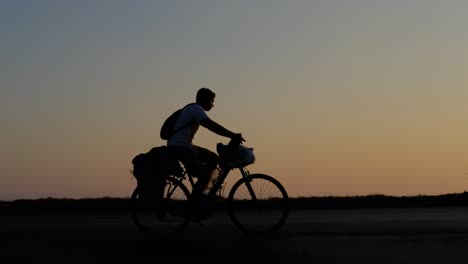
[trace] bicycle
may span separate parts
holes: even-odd
[[[271,176],[259,173],[251,174],[246,168],[250,163],[235,164],[228,158],[230,152],[225,150],[232,144],[226,145],[218,142],[217,151],[220,158],[219,174],[208,194],[208,200],[212,203],[217,199],[225,201],[230,218],[235,226],[248,235],[265,236],[273,233],[282,227],[288,218],[289,208],[289,198],[287,192],[280,182]],[[139,229],[146,234],[155,235],[160,237],[177,235],[187,227],[191,220],[187,213],[190,194],[188,186],[193,190],[195,179],[185,168],[180,161],[179,168],[165,178],[164,192],[157,205],[149,206],[142,201],[138,185],[131,195],[131,212],[133,221]],[[225,181],[230,171],[238,168],[242,177],[232,185],[227,198],[221,196]]]

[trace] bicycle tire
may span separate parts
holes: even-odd
[[[162,202],[157,206],[152,203],[142,201],[138,186],[136,187],[131,196],[131,213],[132,219],[135,224],[143,233],[154,236],[165,237],[176,235],[182,232],[187,226],[189,222],[186,212],[188,204],[188,200],[190,193],[187,187],[180,181],[172,177],[168,177],[166,181]]]
[[[284,225],[288,217],[289,211],[289,198],[285,189],[278,180],[268,175],[262,174],[250,174],[247,178],[243,178],[236,182],[231,189],[228,198],[228,208],[231,220],[240,230],[249,235],[263,236],[271,234]],[[253,198],[249,189],[253,191],[255,198]]]

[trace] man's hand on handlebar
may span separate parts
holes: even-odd
[[[236,133],[231,137],[231,141],[230,144],[242,144],[242,142],[245,142],[245,139],[243,138],[241,133]]]

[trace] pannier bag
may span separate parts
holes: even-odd
[[[152,148],[149,152],[137,154],[132,160],[133,168],[132,172],[137,181],[137,185],[139,189],[139,194],[143,200],[154,200],[162,197],[165,185],[166,179],[169,175],[181,175],[183,172],[179,162],[175,159],[170,158],[166,145]]]

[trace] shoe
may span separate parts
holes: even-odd
[[[211,215],[211,211],[210,200],[208,196],[204,194],[198,194],[200,195],[193,196],[191,202],[190,208],[191,214],[196,215],[201,218],[204,219]]]
[[[189,208],[188,213],[188,217],[190,221],[198,224],[202,225],[202,220],[206,220],[211,214],[208,204],[199,201],[196,203],[192,204]]]
[[[210,203],[207,197],[205,197],[201,199],[195,207],[198,212],[199,216],[203,219],[207,219],[210,215],[211,217],[211,208]]]

